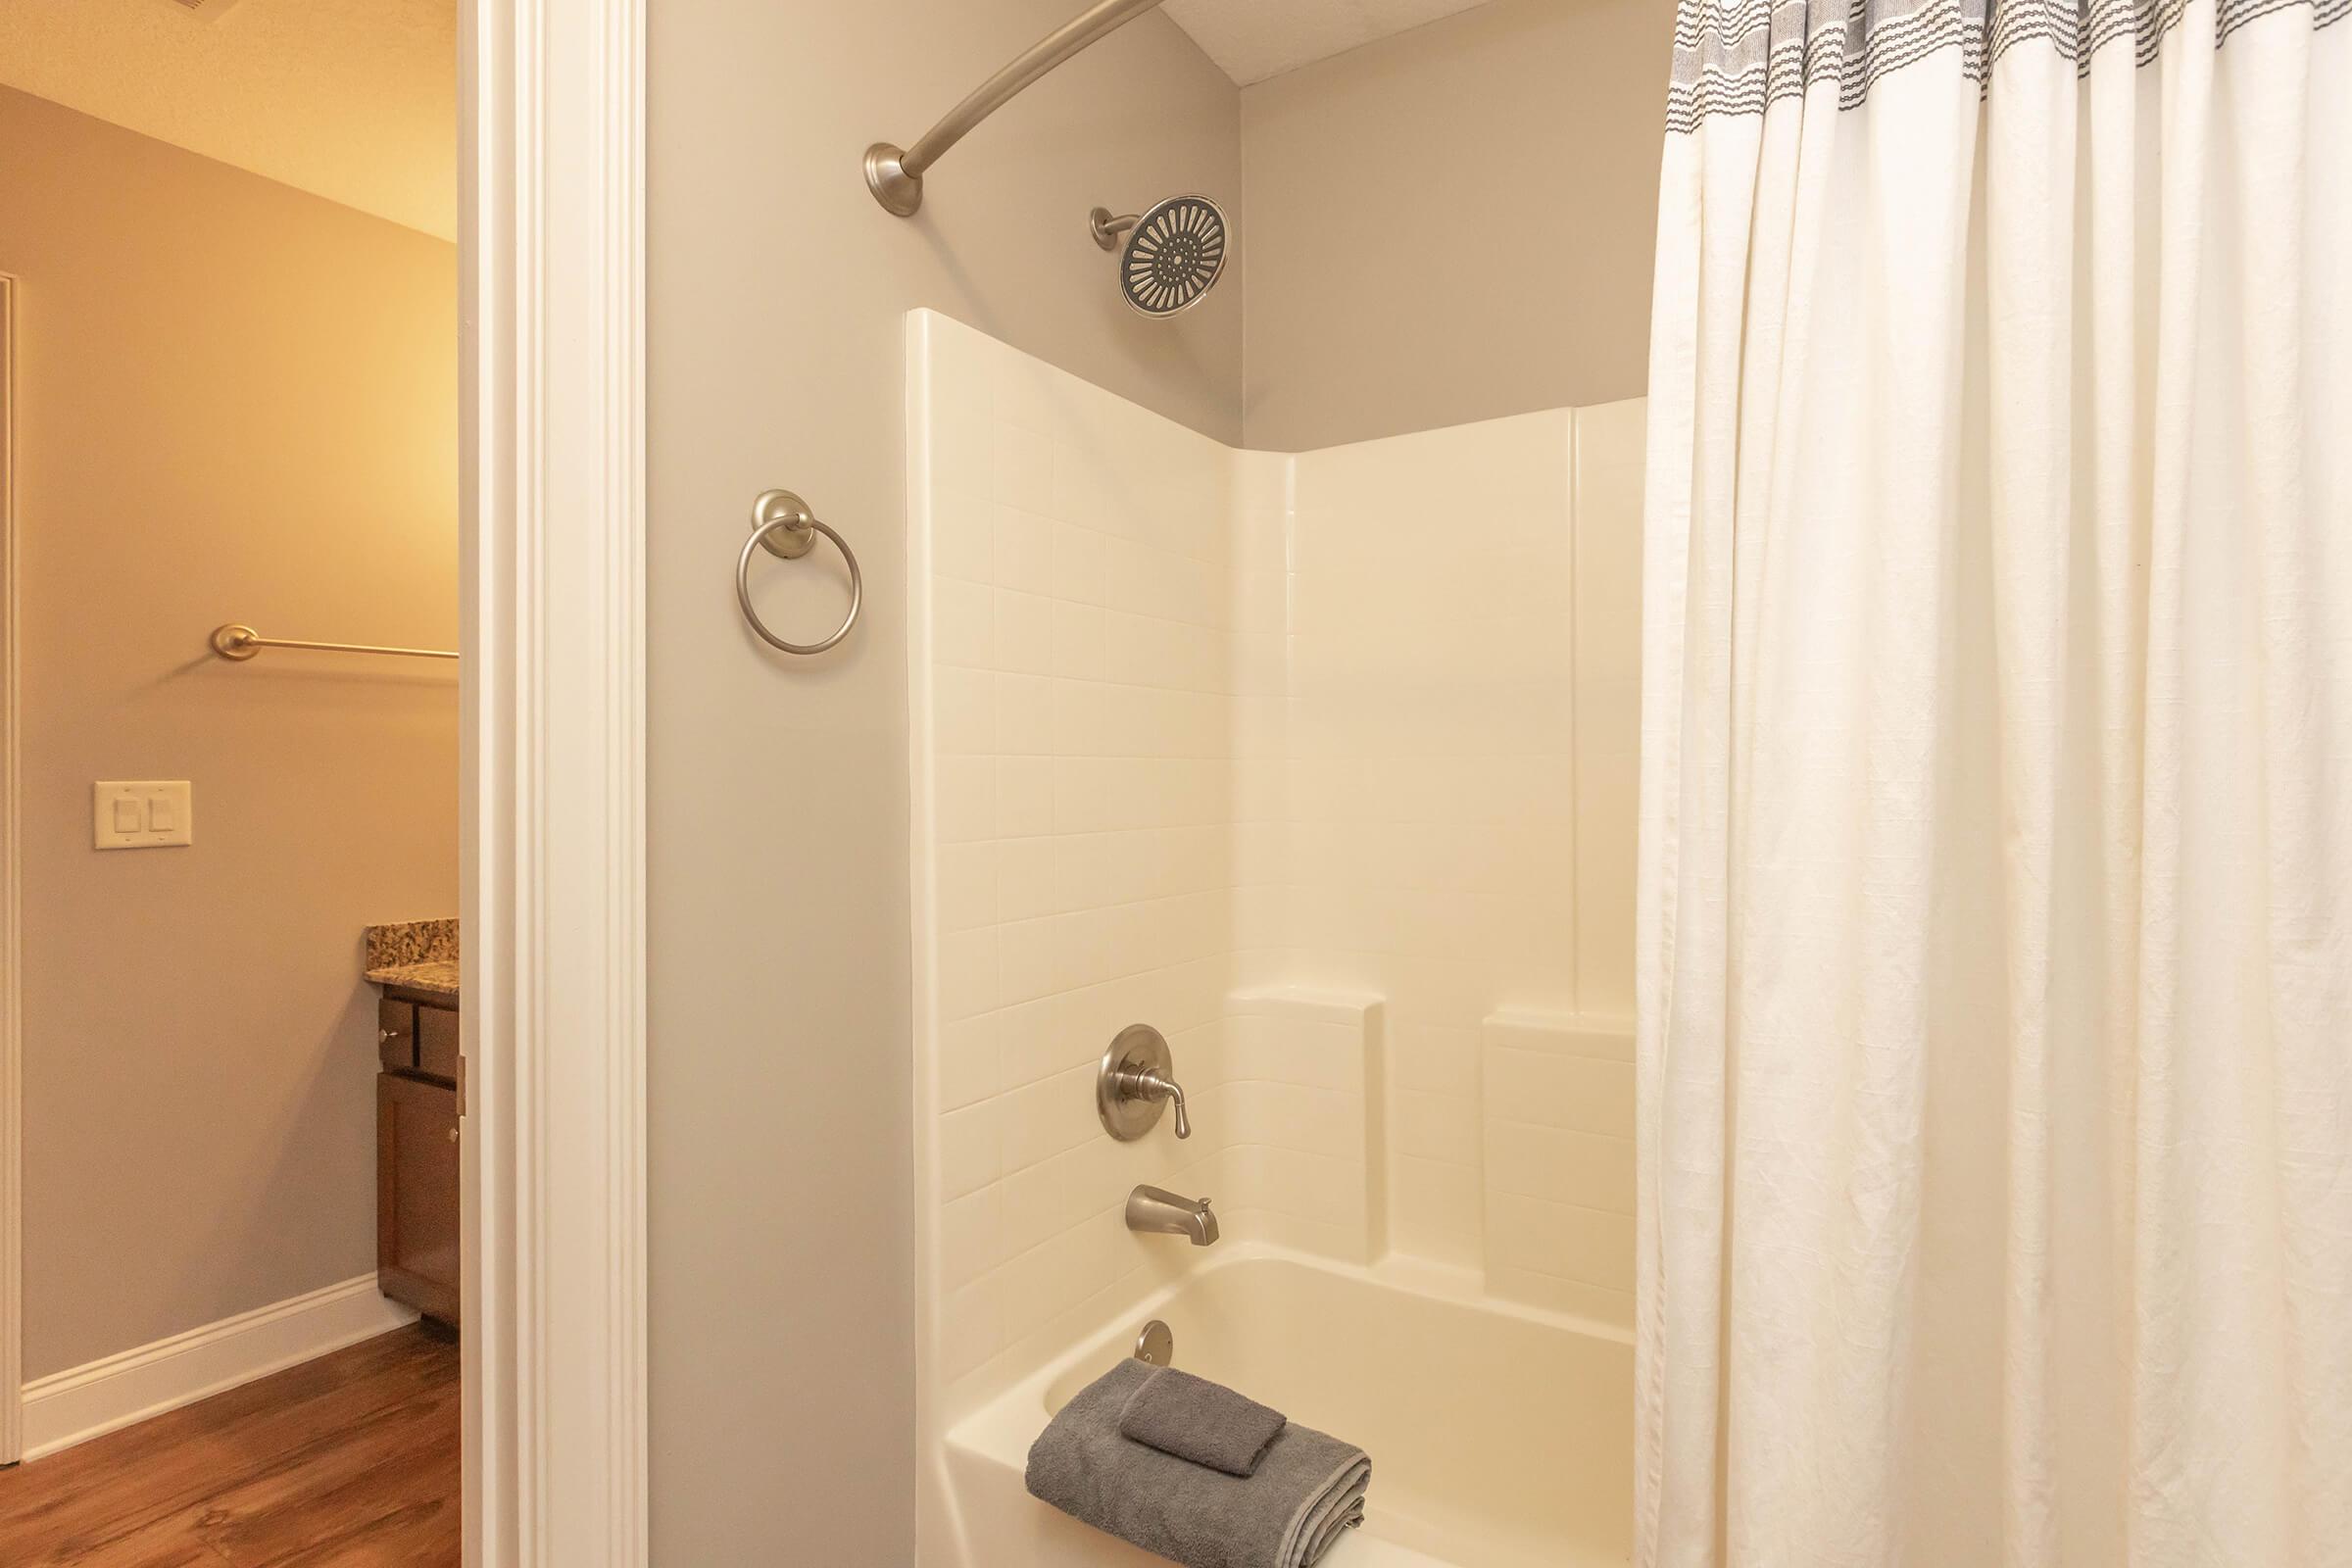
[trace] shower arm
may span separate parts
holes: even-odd
[[[865,178],[878,203],[898,217],[912,217],[922,205],[924,174],[973,128],[1035,81],[1125,24],[1162,4],[1164,0],[1102,0],[1034,45],[962,101],[907,150],[883,141],[869,148],[864,159]]]

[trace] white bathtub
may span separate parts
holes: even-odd
[[[1367,1523],[1324,1559],[1335,1568],[1614,1568],[1631,1560],[1632,1348],[1624,1336],[1575,1320],[1406,1283],[1389,1274],[1269,1250],[1234,1247],[959,1422],[948,1435],[946,1459],[961,1560],[983,1568],[1165,1568],[1164,1562],[1082,1527],[1024,1493],[1025,1453],[1055,1408],[1131,1349],[1138,1328],[1152,1316],[1167,1320],[1175,1336],[1175,1365],[1239,1389],[1301,1422],[1365,1446],[1375,1465]]]

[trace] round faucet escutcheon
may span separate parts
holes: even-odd
[[[1179,1140],[1191,1137],[1189,1106],[1183,1090],[1175,1076],[1171,1052],[1162,1033],[1149,1024],[1136,1024],[1119,1031],[1102,1055],[1097,1078],[1098,1115],[1106,1131],[1119,1142],[1135,1142],[1155,1127],[1166,1105],[1172,1102],[1176,1110],[1174,1131]]]

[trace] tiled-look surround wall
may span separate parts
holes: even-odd
[[[1632,1312],[1635,1191],[1633,1157],[1632,955],[1638,777],[1641,517],[1645,404],[1636,400],[1575,411],[1573,431],[1574,884],[1578,908],[1571,1006],[1547,1011],[1506,986],[1502,1010],[1483,1020],[1485,1241],[1486,1285],[1495,1295],[1630,1327]]]
[[[1190,1145],[1173,1142],[1171,1118],[1134,1145],[1106,1139],[1093,1113],[1092,1066],[1118,1028],[1147,1019],[1166,1032],[1189,1090],[1207,1091],[1229,980],[1230,784],[1225,636],[1230,464],[1224,447],[934,314],[910,318],[911,544],[916,967],[919,1094],[931,1097],[928,1138],[917,1132],[935,1199],[935,1373],[946,1388],[1011,1357],[1034,1358],[1079,1318],[1096,1321],[1119,1290],[1139,1295],[1182,1256],[1170,1247],[1141,1248],[1120,1222],[1119,1201],[1139,1180],[1182,1187],[1221,1146],[1225,1118],[1204,1113]]]
[[[1386,998],[1388,1245],[1399,1252],[1467,1268],[1481,1262],[1483,1229],[1479,1021],[1506,992],[1531,1004],[1567,1008],[1574,999],[1570,542],[1570,414],[1561,411],[1309,453],[1288,460],[1286,505],[1278,512],[1250,495],[1245,528],[1279,527],[1284,538],[1285,705],[1279,790],[1251,790],[1262,816],[1246,858],[1254,936],[1272,945],[1253,961],[1273,978],[1343,985]]]
[[[1631,1142],[1634,1114],[1632,1034],[1624,1028],[1590,1029],[1570,1015],[1511,1011],[1493,1015],[1483,1025],[1485,1229],[1485,1283],[1495,1296],[1631,1328],[1633,1302],[1635,1181]]]
[[[1621,686],[1631,714],[1634,585],[1606,574],[1570,530],[1573,441],[1586,415],[1549,414],[1295,458],[1233,452],[927,312],[911,327],[914,792],[921,1189],[933,1192],[928,1397],[941,1421],[1193,1261],[1180,1240],[1128,1234],[1119,1207],[1136,1181],[1215,1196],[1227,1232],[1364,1261],[1392,1250],[1489,1272],[1495,1288],[1611,1317],[1632,1254],[1607,1141],[1630,1151],[1630,1097],[1557,1107],[1485,1102],[1485,1019],[1501,1008],[1551,1021],[1630,1011],[1623,932],[1631,919],[1631,733],[1578,720]],[[1166,1031],[1195,1108],[1196,1138],[1177,1144],[1168,1121],[1134,1146],[1103,1138],[1093,1112],[1093,1067],[1113,1032],[1140,1019]],[[1557,1112],[1596,1141],[1598,1182],[1514,1178]],[[1628,567],[1638,554],[1631,514],[1605,518]],[[1599,818],[1617,756],[1628,763],[1617,819]],[[1638,460],[1639,412],[1613,434]]]
[[[1227,999],[1216,1110],[1225,1120],[1225,1146],[1213,1175],[1231,1233],[1355,1262],[1371,1262],[1385,1226],[1385,1184],[1372,1142],[1378,1092],[1369,1073],[1386,1015],[1378,997],[1287,986],[1239,988]]]
[[[1643,485],[1646,442],[1646,400],[1632,399],[1576,410],[1574,434],[1575,728],[1577,821],[1577,884],[1584,916],[1577,928],[1577,1004],[1587,1018],[1622,1022],[1629,1033],[1634,1010],[1634,899],[1639,800],[1640,668]]]
[[[1642,404],[1531,415],[1284,458],[1249,457],[1239,489],[1240,747],[1238,768],[1240,934],[1251,977],[1362,991],[1385,999],[1379,1104],[1387,1232],[1374,1246],[1489,1274],[1490,1289],[1617,1321],[1630,1321],[1632,1122],[1623,1021],[1631,1017]],[[1486,1093],[1488,1018],[1500,1010],[1557,1024],[1516,1041],[1579,1060],[1602,1054],[1566,1103],[1524,1103]],[[1573,1135],[1575,1159],[1533,1194],[1521,1158],[1532,1140]]]

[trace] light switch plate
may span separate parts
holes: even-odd
[[[184,781],[98,781],[94,786],[93,816],[93,846],[99,850],[137,849],[192,845],[192,786]]]

